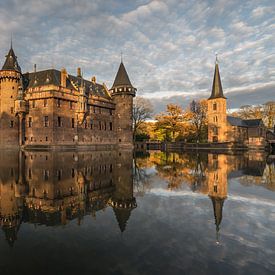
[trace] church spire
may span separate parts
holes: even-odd
[[[21,69],[17,61],[17,57],[14,52],[12,45],[12,38],[11,40],[11,44],[10,49],[7,55],[6,54],[6,59],[4,64],[2,68],[2,70],[11,70],[19,72],[21,72]]]
[[[211,95],[209,99],[221,98],[225,98],[224,94],[223,96],[223,91],[221,81],[219,70],[217,54],[216,53],[215,69],[213,81],[212,87],[212,91]]]

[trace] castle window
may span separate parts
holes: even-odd
[[[48,137],[46,135],[45,140],[48,141]]]
[[[33,141],[33,137],[31,137],[30,139],[31,143]]]
[[[107,130],[107,126],[105,121],[104,123],[104,128],[105,132]]]
[[[10,122],[10,128],[13,128],[14,126],[14,121],[12,119]]]
[[[61,117],[58,117],[58,127],[61,127],[62,125]]]
[[[57,170],[57,175],[58,181],[60,181],[62,177],[62,170]]]
[[[109,109],[109,112],[111,116],[112,114],[112,109]]]
[[[99,130],[101,130],[101,122],[99,120]]]
[[[93,120],[91,118],[90,123],[90,129],[93,129]]]
[[[96,113],[96,108],[97,107],[93,106],[93,113]]]
[[[214,135],[218,135],[218,128],[216,127],[213,128],[213,133]]]
[[[74,178],[75,176],[75,169],[72,168],[71,173],[71,177]]]
[[[14,112],[14,108],[12,106],[11,108],[11,114],[15,113]]]
[[[75,126],[74,127],[75,123],[74,118],[72,118],[71,121],[71,127],[74,128]]]
[[[213,110],[216,111],[217,109],[217,103],[213,103]]]
[[[47,99],[44,99],[44,107],[47,107],[48,105]]]
[[[32,107],[35,108],[35,100],[33,100],[32,103]]]
[[[70,109],[73,109],[73,102],[71,100],[69,104],[70,104]]]
[[[28,123],[28,127],[31,128],[32,126],[32,117],[29,117]]]
[[[43,170],[43,175],[44,181],[47,181],[49,178],[49,170]]]
[[[113,130],[113,126],[111,121],[109,124],[109,130],[112,131]]]
[[[48,116],[44,116],[44,127],[48,127],[49,125],[49,117]]]
[[[32,179],[32,171],[29,167],[28,172],[28,178],[31,179]]]
[[[60,107],[61,105],[61,100],[59,99],[57,99],[57,107]]]
[[[84,123],[84,128],[87,129],[87,120],[85,120]]]
[[[214,122],[218,122],[218,119],[216,115],[213,119]]]
[[[217,185],[214,185],[214,191],[216,194],[218,190],[217,189]]]

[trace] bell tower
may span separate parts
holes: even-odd
[[[137,89],[133,87],[131,83],[128,75],[122,60],[121,61],[115,80],[111,89],[111,95],[113,100],[116,105],[114,123],[115,121],[115,128],[117,136],[117,144],[123,146],[132,148],[133,146],[133,98],[135,97]]]
[[[11,47],[6,57],[5,63],[0,71],[0,146],[6,146],[4,147],[19,145],[19,121],[16,113],[15,106],[15,102],[18,96],[19,87],[21,87],[22,79],[21,69],[17,61],[17,58],[15,54],[11,43]]]
[[[223,94],[223,92],[220,75],[219,71],[219,67],[217,57],[216,57],[214,77],[213,79],[212,92],[207,102],[208,102],[207,119],[208,117],[208,142],[227,142],[227,126],[226,103],[226,98]]]

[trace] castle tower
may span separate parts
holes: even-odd
[[[207,179],[208,183],[208,194],[212,202],[214,213],[215,223],[216,227],[217,243],[219,243],[219,235],[220,225],[222,220],[223,204],[227,197],[227,180],[228,170],[227,155],[212,154],[208,154],[208,175]]]
[[[227,142],[227,126],[226,103],[226,98],[223,94],[223,90],[222,87],[217,58],[216,57],[215,69],[211,95],[208,100],[208,109],[207,113],[208,123],[208,142]]]
[[[6,57],[5,63],[0,71],[0,146],[12,146],[19,145],[19,131],[18,133],[19,125],[19,120],[16,113],[15,106],[15,101],[18,96],[18,94],[20,84],[23,89],[21,80],[22,80],[21,68],[18,64],[16,56],[11,45],[11,47]]]
[[[112,97],[116,105],[115,116],[114,122],[117,135],[117,143],[122,146],[133,147],[133,117],[132,119],[133,113],[133,97],[135,97],[136,92],[136,88],[133,87],[130,81],[129,77],[122,61],[121,62],[115,80],[111,89]]]
[[[114,176],[115,190],[110,203],[113,208],[120,230],[122,233],[125,231],[127,223],[130,217],[132,210],[137,207],[136,200],[133,194],[133,164],[132,157],[133,159],[133,154],[132,150],[126,150],[118,153],[116,160],[116,169],[114,169]]]

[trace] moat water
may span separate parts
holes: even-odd
[[[0,242],[0,274],[275,274],[275,160],[262,153],[229,154],[144,152],[135,155],[130,151],[58,152],[30,152],[0,151],[0,217],[1,221]]]

